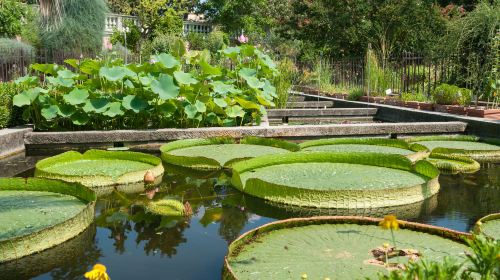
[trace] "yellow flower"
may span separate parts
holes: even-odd
[[[398,230],[399,228],[399,223],[397,220],[395,215],[386,215],[382,221],[380,221],[379,226],[380,226],[385,229]]]
[[[307,279],[308,278],[307,274],[303,273],[305,274],[302,274],[301,279]]]
[[[387,249],[387,247],[388,249],[390,245],[387,243],[385,243],[384,242],[383,247]]]
[[[101,264],[95,264],[92,269],[91,271],[85,273],[84,276],[86,278],[92,280],[110,280],[110,277],[107,275],[105,266]]]

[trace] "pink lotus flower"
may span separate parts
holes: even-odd
[[[244,34],[242,34],[238,37],[238,41],[243,44],[248,42],[248,37],[244,36]]]

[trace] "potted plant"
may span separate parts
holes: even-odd
[[[435,103],[435,111],[449,113],[464,115],[466,114],[466,110],[464,106],[465,105],[470,103],[472,95],[470,90],[465,88],[459,88],[458,86],[445,84],[444,83],[435,88],[432,94],[432,97]]]

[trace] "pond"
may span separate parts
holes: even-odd
[[[320,212],[289,207],[285,209],[245,195],[229,186],[228,175],[220,172],[195,173],[168,166],[161,185],[148,191],[134,194],[116,191],[97,200],[95,224],[78,237],[47,251],[0,266],[1,279],[83,279],[84,272],[97,262],[105,264],[112,279],[142,279],[146,276],[151,279],[220,279],[228,244],[242,233],[269,222],[290,217],[331,214],[380,216],[393,212],[400,218],[449,228],[461,231],[468,231],[477,219],[487,214],[500,211],[500,165],[484,164],[478,173],[440,176],[441,189],[438,194],[421,203],[392,209],[337,211]],[[194,214],[188,218],[165,218],[146,212],[142,206],[146,201],[172,197],[189,202]],[[31,176],[31,170],[17,176]]]

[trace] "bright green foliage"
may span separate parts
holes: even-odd
[[[184,205],[179,201],[171,199],[161,199],[161,200],[149,202],[146,206],[146,209],[152,213],[164,216],[183,216],[185,212],[184,209]]]
[[[500,240],[500,213],[496,213],[485,216],[476,222],[476,224],[474,228],[474,232],[479,233],[481,233],[491,238],[495,239]]]
[[[292,60],[285,58],[278,62],[278,70],[279,74],[275,77],[273,82],[276,88],[277,95],[278,97],[276,101],[278,108],[285,108],[288,102],[289,92],[298,73],[298,72]]]
[[[480,169],[480,164],[473,159],[466,156],[461,156],[450,154],[443,153],[439,153],[440,149],[435,149],[427,160],[437,167],[440,170],[449,172],[453,173],[466,172],[474,172]]]
[[[12,82],[6,83],[0,83],[0,128],[3,128],[23,124],[22,118],[21,114],[23,113],[18,108],[13,106],[12,101],[13,97],[17,94],[21,92],[23,87],[19,86]]]
[[[359,88],[354,88],[349,91],[347,99],[353,101],[358,101],[364,94],[364,93],[363,89]]]
[[[4,37],[11,38],[21,33],[22,27],[23,22],[22,21],[23,17],[27,15],[29,7],[24,3],[22,3],[18,0],[0,0],[0,37]]]
[[[105,24],[105,19],[107,11],[106,0],[88,0],[84,1],[78,0],[62,0],[63,16],[62,21],[54,26],[50,25],[42,29],[41,36],[42,42],[42,46],[52,51],[87,52],[94,53],[100,50],[102,46],[102,40]]]
[[[361,279],[381,273],[387,273],[387,269],[382,265],[378,265],[368,262],[374,259],[371,250],[381,247],[385,243],[391,243],[391,234],[371,221],[356,222],[348,219],[344,221],[340,219],[329,221],[325,218],[312,218],[297,220],[286,220],[276,223],[267,225],[244,235],[231,244],[229,248],[228,265],[232,272],[225,271],[228,279],[252,279],[257,273],[261,279],[301,279],[302,275],[306,274],[308,279]],[[397,248],[416,250],[429,260],[436,261],[442,260],[446,257],[453,257],[464,261],[463,253],[467,250],[467,246],[455,240],[449,239],[422,227],[417,230],[403,228],[396,232],[397,240]],[[408,257],[390,258],[391,263],[408,264]]]
[[[432,93],[432,98],[435,103],[445,105],[458,104],[462,105],[466,105],[470,104],[472,98],[472,94],[470,90],[465,88],[460,88],[456,86],[446,84],[442,84],[436,87]]]
[[[369,152],[384,153],[408,155],[417,152],[424,152],[428,149],[418,144],[408,144],[406,141],[397,139],[369,138],[334,138],[332,139],[323,139],[306,141],[300,144],[300,147],[304,150],[318,151],[355,152]]]
[[[276,96],[276,90],[270,82],[277,73],[276,66],[269,56],[252,46],[246,45],[222,50],[222,65],[214,65],[211,61],[209,51],[193,51],[185,53],[184,45],[177,45],[171,54],[162,53],[152,57],[153,63],[132,64],[124,65],[120,60],[66,60],[67,64],[71,65],[75,72],[59,65],[47,64],[35,64],[31,67],[39,74],[46,74],[44,82],[37,82],[30,76],[19,79],[16,83],[30,88],[14,97],[14,106],[25,107],[24,116],[35,125],[36,130],[60,130],[148,128],[216,126],[232,126],[259,123],[265,110],[264,106],[273,107]],[[228,60],[232,60],[233,68],[226,67]]]
[[[388,274],[379,273],[378,279],[383,280],[408,280],[419,279],[423,280],[440,279],[460,279],[462,264],[455,259],[447,256],[441,261],[429,261],[425,259],[414,262],[409,262],[405,270],[396,270],[392,271]]]
[[[18,41],[14,39],[0,38],[0,55],[2,63],[18,63],[21,61],[27,65],[29,65],[34,58],[34,51],[33,47],[28,44]]]
[[[442,141],[436,140],[438,141],[422,141],[416,142],[432,150],[438,148],[456,149],[467,150],[473,150],[496,151],[500,150],[499,146],[479,142],[457,141],[449,140],[451,141]]]

